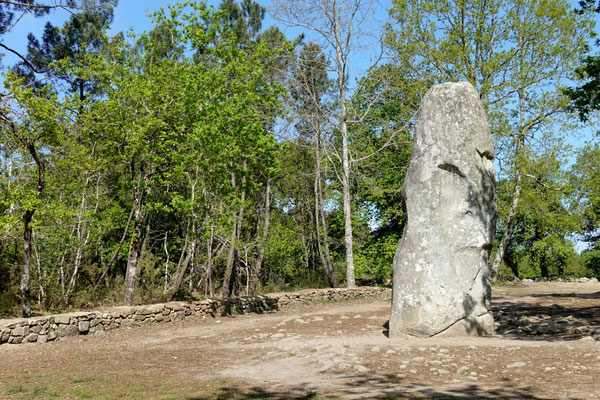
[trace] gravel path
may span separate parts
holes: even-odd
[[[297,398],[365,398],[384,399],[393,398],[566,399],[600,399],[600,344],[597,340],[600,324],[600,283],[529,283],[524,285],[495,288],[493,301],[498,334],[488,337],[389,340],[386,335],[389,302],[369,300],[303,306],[263,315],[245,315],[227,318],[182,321],[170,324],[156,324],[44,344],[4,345],[0,347],[0,399],[148,398],[157,399]]]

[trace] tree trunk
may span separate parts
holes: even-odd
[[[515,185],[513,191],[512,199],[505,231],[492,264],[491,271],[491,279],[496,280],[499,275],[499,270],[511,237],[515,222],[516,214],[522,187],[522,176],[520,168],[522,152],[525,145],[525,111],[524,95],[521,89],[518,91],[519,101],[520,127],[516,140],[517,140],[515,152]]]
[[[24,233],[23,237],[24,241],[23,267],[21,281],[20,290],[22,298],[22,314],[23,318],[27,318],[31,316],[30,281],[30,271],[32,248],[32,229],[31,224],[33,215],[36,210],[26,210],[23,218],[24,224]]]
[[[26,210],[23,218],[24,222],[24,252],[22,278],[21,282],[22,308],[23,317],[29,317],[31,313],[30,284],[30,271],[32,247],[33,230],[31,225],[32,219],[36,209],[31,210]],[[34,159],[38,168],[38,184],[36,188],[37,196],[39,197],[45,186],[45,161],[40,158],[35,148],[32,144],[28,144],[27,148]]]
[[[111,267],[115,261],[123,245],[127,235],[129,228],[131,222],[135,213],[135,207],[132,207],[124,230],[120,241],[109,262],[98,279],[95,284],[95,288],[97,288],[100,282],[105,279]]]
[[[197,286],[197,290],[201,290],[200,289],[203,279],[205,282],[205,287],[204,294],[213,297],[214,295],[212,284],[212,260],[213,256],[212,254],[213,250],[214,234],[214,228],[211,224],[211,232],[210,236],[207,241],[207,258],[205,272],[205,276],[199,280]]]
[[[517,208],[519,203],[522,186],[522,175],[518,170],[515,175],[515,185],[513,190],[512,199],[505,231],[503,235],[492,265],[491,278],[495,281],[499,275],[499,270],[511,237],[514,226]]]
[[[315,221],[317,241],[318,248],[323,268],[328,278],[329,282],[332,287],[337,287],[337,281],[331,260],[328,241],[328,234],[325,213],[323,209],[322,192],[321,167],[320,140],[320,132],[317,130],[316,137],[316,157],[315,180],[314,186],[315,198]],[[319,223],[320,218],[323,229],[323,239],[324,255],[321,247]]]
[[[78,274],[80,269],[84,251],[89,239],[90,233],[88,230],[87,222],[84,221],[84,215],[87,209],[86,200],[87,186],[89,183],[91,177],[87,177],[84,185],[77,223],[77,239],[80,244],[77,248],[73,272],[71,276],[64,300],[66,305],[68,305],[71,296],[75,288]],[[98,185],[96,185],[96,201],[95,210],[97,213],[99,202],[98,198],[99,196]]]
[[[184,279],[186,273],[190,264],[190,261],[195,252],[197,243],[197,238],[193,238],[191,244],[188,249],[187,247],[187,252],[184,260],[181,267],[178,272],[175,278],[172,293],[173,297],[180,289]]]
[[[145,213],[142,207],[143,205],[145,195],[145,191],[142,191],[139,195],[134,204],[134,226],[130,243],[128,255],[125,284],[126,285],[125,304],[129,306],[133,305],[137,274],[137,267],[142,239],[143,222],[144,222]]]
[[[24,227],[23,240],[23,247],[24,251],[22,276],[20,289],[22,298],[22,313],[23,317],[29,317],[31,313],[30,284],[30,273],[32,246],[32,228],[31,223],[36,209],[26,210],[23,217]],[[37,165],[38,179],[36,192],[38,199],[45,187],[45,170],[46,162],[40,157],[33,143],[26,140],[18,131],[14,122],[2,116],[2,118],[9,126],[14,136],[25,146]]]
[[[245,189],[242,184],[241,204],[234,220],[234,224],[231,236],[230,245],[222,290],[222,297],[225,298],[229,297],[231,293],[232,278],[236,248],[237,241],[240,232],[237,231],[241,229],[241,222],[243,218],[245,197]],[[234,174],[232,177],[232,187],[237,187]]]
[[[260,277],[262,266],[264,260],[266,244],[267,240],[270,222],[271,191],[271,181],[268,177],[265,192],[265,215],[264,224],[261,237],[259,253],[256,262],[254,270],[254,279],[250,280],[248,292],[249,292],[249,295],[254,295]]]
[[[42,310],[42,306],[45,301],[45,292],[43,284],[43,281],[46,275],[42,273],[41,265],[41,261],[37,246],[33,244],[33,249],[35,253],[37,271],[38,283],[38,291],[39,289],[38,298],[38,305],[41,311]],[[2,250],[0,247],[0,251]],[[31,233],[34,234],[34,232]]]
[[[166,256],[165,266],[164,283],[163,293],[167,292],[168,288],[169,263],[170,259],[170,255],[168,251],[168,231],[166,231],[164,239],[163,246]]]
[[[342,144],[342,185],[343,199],[344,221],[345,228],[344,233],[346,252],[347,284],[347,288],[354,288],[355,284],[353,246],[353,237],[351,215],[350,186],[350,165],[349,144],[347,128],[346,88],[346,77],[347,61],[343,52],[343,47],[340,26],[340,16],[337,15],[337,10],[334,4],[332,10],[334,15],[332,16],[336,55],[337,76],[338,78],[340,110],[339,125]]]
[[[225,298],[229,297],[230,293],[230,285],[231,277],[233,270],[233,264],[235,249],[235,244],[237,224],[237,212],[236,214],[236,218],[233,225],[232,232],[230,238],[230,245],[226,264],[226,268],[225,275],[223,280],[222,293],[222,297]]]
[[[347,130],[345,104],[343,103],[346,99],[339,99],[342,103],[342,119],[341,123],[342,145],[342,180],[343,202],[345,228],[344,232],[346,252],[347,284],[347,288],[354,288],[355,286],[354,264],[353,251],[353,237],[351,215],[350,182],[350,171],[349,154]]]

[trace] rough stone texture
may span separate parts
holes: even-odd
[[[491,291],[487,273],[495,231],[496,214],[494,156],[494,149],[485,112],[476,90],[470,83],[437,84],[429,90],[423,100],[415,130],[413,151],[404,185],[407,219],[402,240],[398,247],[394,260],[393,294],[390,322],[390,336],[478,335],[491,334],[494,330],[493,316],[490,311]]]
[[[24,319],[16,319],[0,320],[0,343],[18,344],[31,342],[44,343],[81,334],[93,334],[120,328],[155,322],[171,322],[193,317],[197,318],[214,317],[232,314],[259,313],[269,312],[301,304],[328,301],[339,301],[352,298],[373,296],[390,297],[390,290],[386,288],[372,287],[362,287],[353,289],[323,289],[307,290],[291,293],[275,293],[263,296],[251,296],[223,299],[208,299],[190,302],[176,302],[128,307],[123,306],[101,311],[59,314],[48,317],[35,317]]]
[[[66,325],[60,324],[59,326],[58,324],[58,329],[57,333],[58,337],[65,337],[74,336],[78,334],[79,332],[77,326],[73,325]]]
[[[90,329],[90,322],[88,321],[80,321],[78,324],[78,329],[79,333],[87,333]]]
[[[57,324],[69,324],[70,320],[70,314],[59,314],[55,316],[54,317],[54,322]]]

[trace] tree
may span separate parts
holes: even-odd
[[[157,26],[170,30],[173,49],[183,48],[189,57],[178,51],[168,52],[157,42],[162,35],[145,34],[138,38],[136,52],[130,58],[131,50],[119,44],[109,57],[101,57],[97,62],[97,75],[103,78],[106,99],[94,105],[90,118],[93,124],[93,130],[105,137],[107,158],[129,170],[128,188],[131,192],[132,229],[127,259],[125,304],[133,304],[141,256],[149,229],[148,214],[178,213],[183,220],[180,257],[173,284],[176,291],[196,256],[199,239],[214,234],[215,230],[230,236],[229,249],[235,249],[241,230],[245,211],[260,185],[251,179],[257,171],[268,171],[273,165],[273,150],[277,147],[272,135],[265,134],[264,128],[278,114],[280,87],[265,79],[264,60],[277,55],[277,49],[268,49],[264,42],[253,45],[251,53],[244,50],[234,41],[219,40],[226,33],[220,24],[215,23],[215,15],[203,4],[186,2],[158,12],[154,15]],[[227,262],[223,278],[223,290],[230,291],[233,261],[233,254]]]
[[[492,265],[493,274],[497,274],[512,235],[524,181],[529,174],[527,156],[529,151],[540,151],[543,142],[551,142],[558,137],[555,128],[564,114],[566,99],[560,88],[568,80],[579,57],[585,51],[592,24],[588,16],[574,12],[566,1],[560,0],[537,1],[527,0],[462,1],[394,0],[390,15],[397,21],[388,38],[388,43],[396,55],[396,62],[416,74],[426,76],[437,82],[467,80],[478,89],[488,113],[492,131],[496,138],[497,155],[512,178],[511,203],[505,222],[505,229]]]
[[[368,157],[362,162],[357,164],[353,186],[354,207],[372,229],[357,248],[357,276],[381,282],[391,277],[393,260],[405,224],[404,205],[402,190],[412,150],[412,139],[410,131],[421,99],[429,86],[426,81],[414,80],[398,66],[390,63],[371,68],[366,77],[360,81],[359,89],[353,96],[351,104],[353,115],[365,115],[361,123],[350,124],[350,129],[353,135],[352,148],[356,158]],[[387,133],[394,132],[393,136]]]
[[[595,242],[591,247],[585,250],[581,254],[581,260],[585,268],[590,271],[596,275],[596,277],[600,277],[600,242]]]
[[[6,135],[13,138],[17,144],[17,153],[24,151],[34,160],[37,170],[37,184],[34,197],[31,192],[26,196],[30,199],[23,206],[25,211],[23,216],[24,242],[23,267],[21,284],[22,310],[24,316],[28,316],[31,310],[30,301],[30,267],[33,249],[33,218],[38,210],[38,203],[46,186],[47,178],[48,159],[52,157],[50,149],[62,140],[66,127],[57,125],[64,115],[64,107],[57,99],[55,90],[37,80],[34,85],[33,79],[27,82],[13,74],[7,77],[6,83],[8,92],[2,94],[2,111],[0,115]],[[82,1],[68,0],[55,2],[51,4],[27,0],[18,2],[10,1],[0,1],[0,23],[3,33],[10,31],[26,13],[40,16],[48,14],[51,10],[59,8],[84,10],[88,7],[96,7],[94,1]],[[25,56],[17,50],[0,42],[0,47],[14,54],[21,59],[21,66],[30,71],[29,76],[39,72],[29,54]],[[55,119],[55,123],[49,123],[51,118]]]
[[[581,219],[580,223],[583,234],[583,239],[592,247],[597,248],[600,241],[600,143],[591,143],[581,149],[571,170],[571,179],[575,192],[575,205],[577,212]]]
[[[48,161],[48,149],[58,144],[64,131],[62,108],[57,96],[48,85],[39,90],[35,90],[25,85],[23,79],[19,79],[15,74],[9,74],[6,83],[11,102],[8,107],[0,115],[4,135],[13,139],[18,147],[17,151],[23,157],[31,158],[35,165],[35,177],[31,183],[25,187],[19,200],[23,224],[23,261],[21,285],[22,313],[23,317],[29,317],[31,313],[30,286],[30,273],[33,248],[33,218],[37,210],[46,185],[46,173]]]
[[[523,200],[518,208],[513,227],[513,238],[508,247],[504,261],[515,276],[529,278],[544,277],[542,278],[563,277],[576,255],[573,242],[567,239],[578,231],[578,217],[569,206],[572,194],[568,173],[561,168],[565,164],[569,153],[556,146],[553,151],[539,155],[529,155],[528,160],[533,164],[527,167],[532,172],[523,183],[521,195]],[[505,178],[498,183],[498,211],[501,217],[498,231],[501,235],[506,227],[506,216],[510,211],[511,200],[509,186],[513,183]]]
[[[64,227],[64,231],[47,232],[42,228],[37,231],[38,247],[45,248],[45,252],[38,252],[37,266],[45,264],[59,270],[59,279],[62,303],[68,307],[79,277],[87,251],[98,238],[103,215],[100,205],[100,195],[108,169],[93,156],[99,144],[95,138],[85,135],[82,115],[86,102],[98,101],[98,83],[90,79],[88,60],[91,55],[102,53],[108,45],[104,32],[112,20],[116,0],[96,0],[84,2],[86,8],[74,14],[59,28],[50,22],[46,24],[41,42],[30,33],[28,37],[28,50],[27,55],[30,65],[22,63],[14,68],[20,73],[27,77],[33,86],[37,85],[39,72],[43,72],[45,82],[53,82],[58,91],[62,89],[66,99],[65,106],[70,108],[73,123],[68,126],[61,148],[57,149],[49,190],[52,205],[41,211],[40,220],[52,221],[42,226],[57,225]],[[47,258],[47,253],[57,253],[61,256],[54,260]],[[38,280],[42,289],[42,271],[38,271]]]
[[[272,180],[277,168],[254,171],[253,176],[243,177],[236,182],[236,186],[245,186],[247,178],[262,187],[253,197],[251,192],[244,192],[244,200],[239,207],[229,242],[225,275],[221,294],[224,298],[240,287],[242,275],[246,278],[246,292],[252,294],[256,289],[261,278],[267,240],[269,235],[272,198]],[[253,0],[243,0],[239,3],[233,0],[223,0],[219,6],[218,21],[227,28],[219,40],[229,40],[249,57],[259,62],[264,73],[264,80],[272,85],[282,84],[286,77],[289,66],[291,48],[284,34],[275,26],[262,31],[262,25],[266,9]],[[262,133],[266,137],[271,137],[274,124],[272,107],[262,107],[264,120]],[[262,46],[278,50],[268,56],[260,50]],[[275,157],[275,153],[268,156]]]
[[[346,260],[346,283],[349,288],[355,287],[355,279],[353,245],[351,199],[350,188],[351,160],[349,144],[348,120],[349,80],[350,64],[349,55],[355,50],[359,40],[363,38],[365,25],[375,5],[374,0],[354,0],[350,1],[330,0],[306,0],[289,2],[279,0],[273,2],[273,14],[276,19],[286,25],[298,27],[312,31],[322,39],[324,49],[328,58],[328,66],[332,65],[332,71],[336,78],[338,97],[338,113],[333,124],[339,133],[341,145],[339,159],[341,166],[340,180],[342,187],[342,194],[344,215]]]
[[[48,14],[52,11],[58,9],[63,9],[71,11],[76,10],[85,10],[96,6],[94,0],[58,0],[50,2],[31,0],[21,0],[17,1],[9,0],[0,0],[0,35],[7,33],[21,20],[24,15],[28,14],[40,17]],[[22,54],[19,50],[0,42],[0,48],[10,52],[17,56],[24,64],[33,69],[36,69],[29,59]]]
[[[314,168],[312,187],[314,202],[314,210],[307,213],[313,217],[307,223],[311,226],[314,222],[316,245],[323,269],[332,287],[337,287],[337,278],[335,274],[330,252],[329,239],[323,195],[324,178],[326,174],[324,170],[325,160],[324,151],[325,135],[329,125],[327,114],[332,105],[326,103],[333,90],[333,83],[327,75],[327,61],[318,44],[310,42],[302,46],[297,58],[296,67],[293,73],[290,90],[290,99],[296,121],[295,127],[299,135],[296,141],[298,152],[306,151],[312,147],[313,155],[308,157],[314,160],[308,168]],[[306,175],[311,174],[307,170]]]
[[[111,24],[113,17],[113,9],[117,4],[117,0],[86,0],[86,9],[71,16],[60,28],[50,22],[46,23],[41,42],[32,34],[28,34],[28,42],[27,63],[23,62],[18,66],[21,70],[30,68],[30,73],[43,72],[56,81],[63,81],[68,84],[70,92],[78,94],[80,101],[84,101],[89,92],[94,93],[96,82],[85,80],[80,76],[70,74],[78,64],[84,61],[86,53],[101,52],[106,45],[103,31]],[[68,68],[61,68],[61,64],[70,66]]]

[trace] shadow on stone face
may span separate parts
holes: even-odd
[[[382,332],[383,335],[389,338],[389,320],[388,320],[381,326],[385,329]]]

